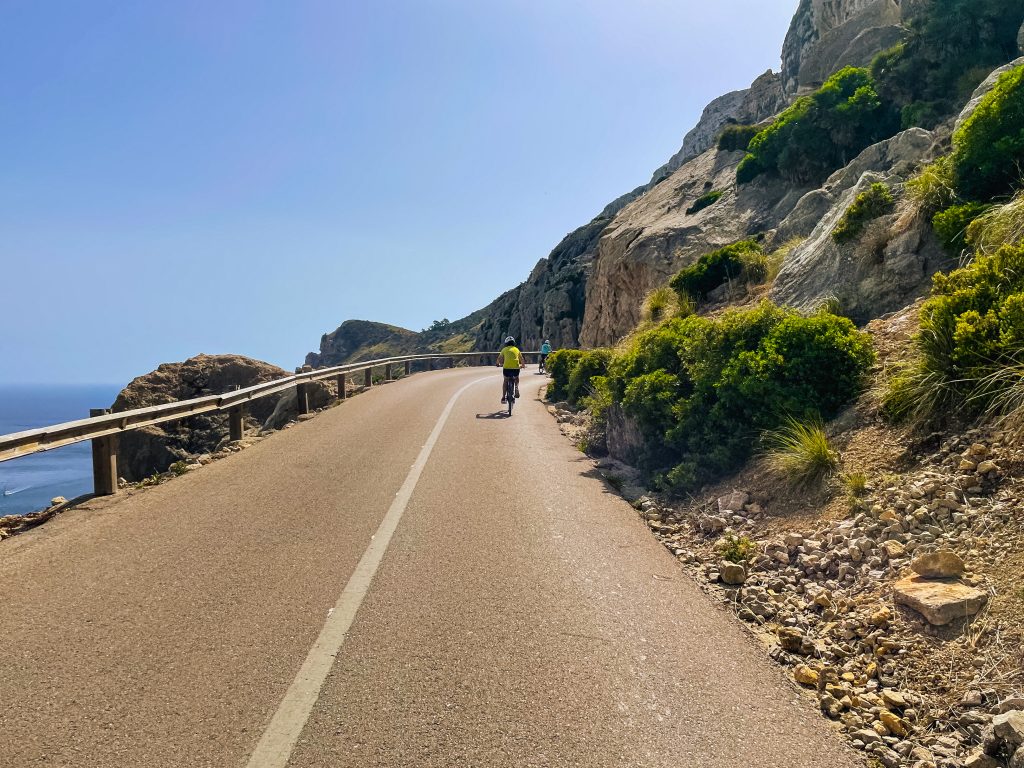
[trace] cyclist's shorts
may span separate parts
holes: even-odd
[[[505,377],[512,378],[519,378],[520,374],[520,369],[503,369],[503,373]]]

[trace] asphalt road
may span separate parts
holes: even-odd
[[[239,453],[161,486],[113,499],[93,501],[38,529],[0,544],[0,766],[157,767],[536,766],[811,767],[859,764],[730,616],[702,595],[626,504],[595,475],[591,464],[562,437],[536,396],[543,379],[527,369],[520,404],[511,420],[499,416],[500,373],[478,368],[423,374],[373,389]]]

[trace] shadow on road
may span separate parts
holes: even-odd
[[[476,419],[499,419],[508,418],[509,414],[504,410],[496,412],[487,414],[476,414]]]

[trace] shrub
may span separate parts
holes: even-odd
[[[675,316],[682,311],[679,295],[667,285],[653,290],[645,298],[641,310],[641,320],[643,324],[658,324]]]
[[[745,183],[761,173],[770,172],[800,184],[819,183],[869,145],[893,135],[898,129],[898,115],[884,103],[877,93],[873,79],[866,69],[847,67],[832,76],[812,95],[799,98],[770,125],[758,133],[750,142],[747,156],[737,169],[737,182]]]
[[[761,245],[751,240],[738,242],[699,257],[696,263],[680,271],[670,282],[670,287],[682,297],[691,297],[699,300],[726,282],[739,278],[743,270],[742,255],[752,252],[761,253]]]
[[[694,203],[686,210],[686,215],[693,215],[717,202],[724,194],[724,190],[714,190],[708,192],[696,199]]]
[[[839,221],[832,233],[832,238],[838,243],[846,243],[859,237],[867,223],[893,211],[895,204],[894,198],[886,185],[882,183],[874,183],[866,190],[858,195]]]
[[[732,124],[726,126],[719,135],[717,144],[717,148],[721,151],[746,151],[752,139],[759,133],[760,129],[754,125],[748,125]]]
[[[1024,245],[1004,247],[991,256],[979,255],[969,266],[935,277],[931,297],[922,305],[919,332],[915,339],[915,358],[890,380],[883,401],[884,410],[893,418],[923,420],[958,409],[984,407],[999,395],[999,387],[990,387],[993,372],[1015,363],[1024,340]]]
[[[905,187],[908,196],[926,214],[933,214],[958,202],[950,159],[948,155],[925,166],[913,177],[907,181]]]
[[[1009,193],[1021,187],[1024,158],[1024,66],[1019,66],[1001,76],[991,92],[982,100],[973,113],[953,135],[952,167],[957,190],[965,199],[984,201]]]
[[[552,380],[548,387],[548,397],[555,400],[566,400],[570,377],[575,367],[584,353],[580,350],[570,349],[558,349],[549,355],[546,362],[546,368]]]
[[[931,128],[959,109],[973,90],[990,71],[1018,55],[1016,37],[1024,18],[1024,10],[1018,0],[934,0],[926,4],[919,4],[920,10],[910,21],[910,31],[905,41],[877,56],[870,68],[881,95],[901,108],[903,127],[920,126]]]
[[[596,349],[584,352],[579,356],[569,375],[566,391],[567,400],[571,403],[577,405],[587,396],[593,393],[593,378],[606,375],[612,352],[607,349]]]
[[[843,475],[843,484],[849,496],[856,498],[864,496],[867,492],[867,484],[868,480],[867,475],[862,472],[855,472]]]
[[[186,474],[189,470],[189,465],[184,461],[180,460],[171,464],[168,471],[176,476],[180,476]]]
[[[755,542],[745,535],[737,536],[730,534],[719,541],[716,547],[717,552],[722,559],[726,561],[738,564],[743,564],[758,552]]]
[[[820,419],[812,418],[804,422],[791,417],[779,429],[766,433],[765,440],[770,447],[767,456],[769,466],[795,487],[818,485],[835,473],[839,465],[839,455],[831,446]]]
[[[614,400],[638,424],[646,440],[640,463],[655,475],[662,486],[686,492],[735,468],[749,457],[758,434],[778,427],[789,413],[802,418],[820,413],[830,417],[861,389],[864,373],[874,359],[867,336],[858,332],[849,320],[823,313],[807,317],[765,302],[755,309],[726,311],[719,319],[696,316],[673,320],[636,336],[608,365],[608,386]]]
[[[1007,204],[988,208],[986,212],[974,219],[967,228],[967,241],[979,254],[990,255],[1007,245],[1015,245],[1024,241],[1024,193],[1019,193]]]
[[[961,253],[967,246],[967,235],[970,224],[988,210],[990,206],[975,202],[952,206],[935,214],[932,219],[932,226],[937,236],[947,249],[957,254]]]

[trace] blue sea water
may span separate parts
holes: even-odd
[[[27,513],[46,507],[52,497],[63,496],[69,499],[92,491],[91,444],[85,442],[0,463],[0,515]],[[109,407],[119,391],[118,385],[0,385],[0,434],[7,434],[87,417],[90,408]]]

